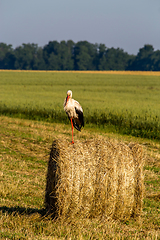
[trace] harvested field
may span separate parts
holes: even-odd
[[[125,220],[131,217],[137,218],[141,215],[144,189],[143,176],[144,155],[141,147],[137,144],[131,144],[127,145],[121,142],[101,139],[103,138],[97,138],[99,139],[80,141],[78,139],[74,145],[69,144],[66,140],[60,139],[54,140],[50,154],[48,165],[47,181],[46,185],[45,202],[46,208],[56,216],[73,217],[78,216],[92,218],[99,216],[100,217],[111,217],[115,219],[121,219]]]
[[[140,221],[135,221],[132,217],[130,220],[122,221],[116,220],[110,217],[101,219],[99,218],[66,218],[51,219],[50,216],[46,216],[46,211],[44,208],[44,200],[46,185],[46,177],[49,157],[51,150],[53,139],[66,139],[69,143],[70,137],[70,127],[62,124],[47,123],[27,120],[4,117],[0,117],[0,134],[1,138],[0,145],[0,200],[1,204],[0,209],[0,239],[69,239],[125,239],[129,240],[134,239],[149,239],[147,240],[159,239],[160,235],[160,220],[159,215],[160,203],[159,199],[160,187],[160,142],[149,140],[99,132],[94,133],[88,129],[80,133],[75,131],[75,144],[78,140],[83,142],[86,139],[96,139],[101,137],[110,142],[120,142],[126,146],[133,142],[143,147],[145,154],[144,176],[145,194],[143,200],[143,209]],[[65,145],[67,149],[72,146]]]

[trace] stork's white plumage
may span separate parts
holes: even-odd
[[[68,116],[69,120],[70,118],[72,129],[72,142],[70,143],[74,144],[73,137],[73,127],[75,127],[78,131],[82,131],[81,130],[82,125],[84,128],[84,125],[83,110],[80,104],[76,100],[72,99],[72,91],[70,90],[67,91],[67,96],[64,101],[64,110]]]

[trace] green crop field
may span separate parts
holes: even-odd
[[[119,132],[123,134],[144,137],[152,139],[160,139],[160,76],[159,72],[155,74],[130,73],[120,72],[110,72],[102,74],[95,72],[56,72],[10,71],[0,71],[0,113],[6,115],[38,120],[40,119],[51,122],[69,123],[63,110],[63,103],[67,90],[71,89],[73,92],[73,98],[80,102],[84,110],[85,122],[90,126],[94,125],[107,131]]]

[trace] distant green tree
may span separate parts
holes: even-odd
[[[60,49],[59,53],[60,57],[59,56],[60,62],[61,70],[73,70],[74,66],[73,56],[72,55],[74,44],[71,40],[67,42],[63,41],[60,42]]]
[[[60,68],[62,70],[66,70],[67,68],[67,62],[68,58],[67,60],[68,55],[66,42],[65,41],[61,41],[60,43],[59,50],[59,54],[58,52],[59,58],[60,63],[59,61]]]
[[[12,66],[14,66],[14,54],[13,50],[12,45],[8,45],[4,43],[0,43],[0,69],[12,69]]]
[[[73,70],[74,68],[73,54],[74,42],[70,40],[66,42],[65,41],[61,41],[59,44],[57,41],[50,42],[44,47],[43,52],[44,59],[47,67],[47,69],[54,70]]]
[[[105,45],[106,44],[100,44],[98,48],[99,58],[103,57],[107,49]]]
[[[74,60],[73,55],[75,43],[71,40],[69,40],[64,44],[66,44],[66,48],[64,49],[66,49],[64,53],[65,53],[65,61],[66,61],[65,65],[65,69],[62,70],[73,70],[74,68]]]
[[[153,70],[154,71],[160,71],[160,50],[158,50],[154,52],[151,56],[151,60],[152,64],[151,62]]]
[[[38,45],[36,44],[22,44],[22,46],[16,48],[14,52],[15,52],[16,61],[15,62],[15,68],[18,69],[31,70],[33,68],[33,64],[34,58],[37,53],[38,49]]]
[[[46,69],[46,65],[43,57],[43,49],[40,47],[39,47],[33,57],[32,68],[34,70],[44,70]]]
[[[59,55],[56,55],[53,51],[49,56],[48,61],[48,65],[47,69],[50,70],[61,70],[60,59],[59,60]]]
[[[76,70],[89,70],[89,67],[91,58],[89,54],[88,55],[86,46],[80,46],[79,48],[79,52],[76,56],[75,58],[76,62]]]
[[[148,44],[144,45],[144,47],[139,49],[139,51],[137,57],[139,59],[144,59],[151,55],[152,53],[153,55],[154,50],[153,46]]]
[[[98,70],[108,70],[108,64],[107,63],[105,53],[99,60]]]
[[[60,58],[59,54],[60,48],[60,44],[56,41],[51,41],[46,45],[44,46],[43,51],[43,55],[46,66],[47,69],[50,70],[59,70],[61,69],[60,64]]]
[[[96,65],[95,62],[96,62],[97,50],[96,46],[93,44],[91,44],[86,41],[80,41],[75,45],[74,54],[74,62],[75,70],[94,70],[96,69]]]
[[[154,53],[154,49],[152,45],[146,44],[148,45],[144,45],[144,47],[139,49],[139,51],[137,55],[134,60],[135,61],[129,62],[127,69],[127,70],[131,70],[146,71],[153,71],[154,69],[153,59]]]
[[[74,50],[75,44],[72,40],[68,40],[66,44],[67,46],[67,61],[66,70],[73,70],[74,68]]]
[[[14,70],[15,68],[15,63],[16,59],[15,55],[13,51],[11,53],[10,51],[6,53],[3,63],[3,69],[10,69]]]
[[[115,49],[113,48],[109,48],[111,49],[107,49],[106,54],[107,69],[105,70],[125,70],[128,64],[128,62],[130,58],[129,54],[123,51],[123,49],[118,49],[120,48]]]
[[[98,47],[98,53],[97,64],[97,68],[96,66],[97,70],[106,70],[107,68],[106,53],[106,49],[107,49],[105,45],[106,44],[100,44]]]
[[[43,49],[43,54],[44,60],[46,64],[47,69],[54,70],[72,70],[74,69],[73,50],[74,46],[74,42],[70,40],[66,42],[65,41],[61,41],[59,44],[57,41],[49,42]]]

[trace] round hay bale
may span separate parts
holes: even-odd
[[[128,146],[123,143],[115,141],[100,139],[81,141],[77,141],[73,146],[61,138],[53,141],[48,166],[46,189],[45,196],[45,205],[49,212],[53,212],[55,216],[61,216],[72,217],[76,216],[89,217],[93,217],[110,216],[117,219],[128,219],[132,216],[135,217],[140,216],[142,210],[143,190],[143,158],[142,148],[137,144],[131,144]]]

